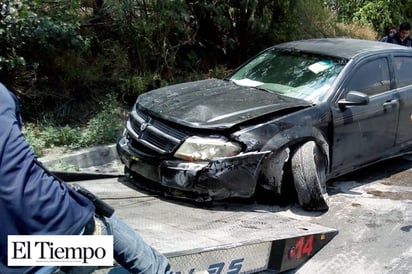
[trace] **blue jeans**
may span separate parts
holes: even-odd
[[[168,259],[146,243],[136,231],[130,227],[114,214],[112,217],[108,218],[97,216],[95,218],[96,226],[101,226],[101,235],[113,235],[114,245],[114,259],[125,268],[125,272],[118,268],[111,273],[127,273],[162,274],[171,274],[170,265]],[[38,273],[53,273],[82,274],[91,273],[97,269],[93,266],[74,266],[69,271],[64,272],[56,267],[53,269],[45,267],[41,269]]]

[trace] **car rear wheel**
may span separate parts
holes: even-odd
[[[314,141],[309,141],[300,146],[292,156],[291,161],[292,175],[299,203],[304,209],[308,210],[325,211],[329,209],[328,200],[329,200],[326,188],[326,161],[324,155]]]

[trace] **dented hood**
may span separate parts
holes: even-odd
[[[136,107],[147,112],[156,117],[191,127],[197,128],[222,129],[233,127],[235,125],[261,116],[290,108],[308,106],[311,104],[305,101],[283,96],[254,88],[239,86],[230,81],[214,79],[204,80],[169,86],[151,91],[140,96],[137,101]]]

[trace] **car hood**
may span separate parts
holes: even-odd
[[[279,95],[255,88],[246,87],[237,85],[230,81],[214,79],[208,79],[169,86],[148,92],[139,96],[136,105],[137,108],[149,113],[153,116],[194,128],[224,129],[232,127],[237,124],[265,115],[290,108],[310,106],[309,102]]]

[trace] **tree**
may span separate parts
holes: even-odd
[[[77,31],[78,24],[74,21],[60,16],[58,20],[47,15],[43,11],[44,6],[39,6],[36,1],[24,0],[12,0],[1,3],[0,10],[0,80],[20,92],[24,92],[25,87],[32,87],[35,81],[43,78],[44,75],[50,73],[47,68],[55,57],[60,55],[71,49],[79,49],[85,46],[85,41]],[[50,13],[56,15],[56,13]]]
[[[366,25],[371,25],[378,33],[383,34],[390,25],[399,25],[401,22],[406,21],[411,18],[412,6],[412,0],[399,0],[395,1],[389,0],[376,0],[372,1],[366,0],[331,0],[328,4],[338,17],[341,20],[346,23],[358,23]]]

